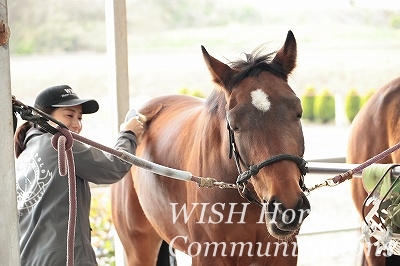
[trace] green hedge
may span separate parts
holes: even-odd
[[[306,86],[302,95],[301,96],[301,102],[303,110],[303,119],[313,122],[318,122],[327,123],[335,119],[336,114],[335,105],[335,99],[332,93],[328,89],[324,89],[324,90],[318,93],[315,87],[311,85]],[[369,89],[364,95],[360,95],[356,88],[351,88],[346,94],[345,98],[344,107],[345,114],[348,119],[351,123],[359,111],[362,107],[375,92],[375,89]]]
[[[303,119],[310,120],[308,121],[313,121],[315,120],[314,109],[314,104],[316,95],[316,91],[314,86],[308,85],[310,86],[306,87],[305,91],[301,98],[301,102],[303,110]]]
[[[362,107],[369,99],[375,92],[375,90],[373,89],[369,89],[366,94],[361,97],[361,106],[359,107]]]
[[[180,94],[189,95],[201,98],[205,98],[205,94],[199,89],[194,89],[192,90],[188,88],[184,87],[182,88],[177,92]]]
[[[317,119],[323,123],[327,123],[335,119],[335,101],[334,97],[328,89],[324,89],[321,93],[316,96],[314,106],[314,112],[316,119]]]
[[[347,119],[351,122],[352,122],[359,111],[361,107],[361,98],[359,94],[356,89],[352,88],[354,89],[350,89],[347,94],[345,100],[345,112]]]

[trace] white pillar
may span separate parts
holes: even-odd
[[[335,122],[336,126],[347,126],[349,123],[345,111],[345,107],[344,105],[342,96],[338,93],[336,94],[335,95]]]
[[[126,14],[126,4],[125,0],[105,0],[106,29],[107,41],[107,62],[109,66],[108,70],[109,76],[109,95],[112,100],[112,104],[114,113],[112,117],[114,122],[112,129],[113,137],[119,130],[119,126],[124,120],[125,116],[129,109],[129,86],[128,63],[127,35]],[[116,265],[119,266],[125,265],[124,250],[116,232],[115,233],[115,247]]]
[[[0,176],[0,201],[1,205],[0,224],[0,265],[20,265],[20,256],[18,240],[18,222],[16,196],[16,186],[15,167],[13,145],[13,124],[12,113],[11,90],[10,65],[10,59],[8,41],[8,13],[6,0],[0,0],[0,102],[0,112],[2,115],[0,130],[0,145],[1,149],[0,156],[0,163],[1,167]]]
[[[128,64],[127,34],[126,15],[126,4],[125,0],[105,0],[106,25],[107,45],[107,52],[108,58],[107,63],[109,66],[108,70],[109,76],[109,95],[112,100],[112,105],[116,107],[114,110],[114,123],[113,132],[114,136],[119,129],[119,125],[123,122],[126,114],[129,109],[129,87]]]

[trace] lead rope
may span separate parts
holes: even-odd
[[[327,186],[332,187],[352,178],[354,174],[360,172],[366,168],[367,167],[381,160],[400,148],[400,142],[395,145],[385,150],[364,162],[352,169],[328,179],[325,180],[325,181],[310,188],[307,190],[310,192],[315,189],[320,187]]]
[[[361,171],[367,167],[391,154],[393,152],[400,148],[400,142],[395,145],[374,156],[358,166],[344,173],[340,174],[336,176],[332,179],[335,184],[339,184],[346,180],[351,179],[353,174],[354,174]]]
[[[59,172],[61,176],[65,176],[68,172],[68,181],[69,203],[68,227],[67,230],[67,249],[66,266],[74,266],[74,255],[75,233],[76,226],[77,206],[76,185],[75,168],[73,154],[72,150],[73,142],[73,138],[71,132],[67,129],[58,127],[59,132],[54,135],[51,142],[54,149],[58,152],[58,156]]]

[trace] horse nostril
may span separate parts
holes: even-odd
[[[299,200],[297,209],[298,209],[300,217],[299,218],[299,222],[302,223],[304,219],[308,216],[311,210],[311,208],[310,203],[308,199],[305,195],[303,192]]]
[[[281,215],[283,213],[284,209],[282,205],[282,203],[278,202],[275,197],[272,197],[267,203],[267,210],[270,214],[274,213],[276,216],[276,214]]]

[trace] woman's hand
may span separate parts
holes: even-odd
[[[125,122],[120,125],[120,131],[132,131],[136,136],[138,140],[140,139],[143,133],[143,123],[140,121],[138,116],[136,116],[129,119],[129,120]]]

